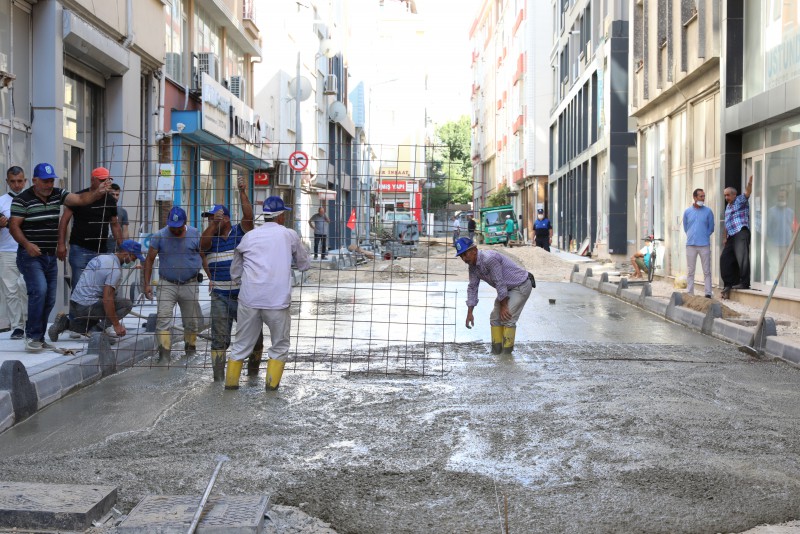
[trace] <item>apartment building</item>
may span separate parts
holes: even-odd
[[[160,81],[159,130],[155,135],[159,145],[159,176],[163,178],[151,191],[150,205],[160,202],[162,216],[171,205],[179,205],[187,211],[190,224],[201,227],[201,212],[216,203],[228,205],[234,214],[238,212],[236,182],[241,175],[249,181],[266,173],[273,165],[270,157],[267,125],[253,110],[253,62],[261,58],[258,28],[255,21],[255,1],[248,0],[164,0],[160,20],[165,20],[166,34],[159,37],[166,42],[165,67]]]
[[[635,189],[637,160],[634,122],[628,115],[629,89],[629,2],[620,0],[557,0],[551,4],[553,27],[550,61],[552,72],[553,99],[550,120],[550,149],[549,200],[551,217],[554,227],[554,243],[560,248],[577,252],[589,251],[600,257],[624,255],[637,244],[633,232],[631,206]]]
[[[656,2],[640,0],[633,2],[630,73],[630,116],[637,118],[638,172],[632,208],[634,236],[652,235],[664,239],[665,251],[658,259],[656,274],[674,276],[686,272],[685,237],[681,215],[692,202],[692,191],[701,187],[706,193],[706,205],[712,208],[718,220],[718,229],[724,215],[724,202],[720,177],[721,106],[720,101],[720,3],[715,0],[673,0]],[[721,243],[719,230],[712,244],[712,257],[717,266]]]
[[[147,211],[142,209],[148,181],[155,167],[156,152],[150,148],[158,105],[158,75],[164,59],[163,26],[152,21],[163,21],[163,3],[159,0],[110,0],[99,2],[88,0],[0,0],[0,166],[4,171],[11,165],[21,165],[29,179],[34,166],[41,161],[51,163],[60,179],[58,185],[74,192],[89,185],[91,169],[105,165],[123,189],[121,202],[129,211],[132,235],[138,234],[149,222]],[[65,291],[58,289],[57,309],[66,307]],[[67,266],[65,270],[59,280],[70,274]]]
[[[552,19],[549,13],[543,13],[541,3],[533,0],[509,0],[502,2],[488,0],[483,3],[471,29],[473,82],[472,101],[472,153],[475,209],[486,206],[489,195],[506,186],[516,213],[520,215],[519,226],[531,235],[537,208],[548,209],[548,127],[552,93],[549,62],[544,51],[551,47]]]
[[[722,186],[741,189],[747,178],[753,175],[753,193],[750,199],[751,227],[751,282],[755,288],[767,289],[777,276],[781,261],[791,242],[791,237],[798,224],[796,215],[800,206],[800,82],[800,64],[798,57],[800,38],[800,8],[796,0],[781,2],[764,2],[756,0],[732,0],[722,3],[721,24],[721,85],[720,89],[722,134],[719,151]],[[800,286],[800,264],[795,247],[778,285],[778,295],[797,297]]]

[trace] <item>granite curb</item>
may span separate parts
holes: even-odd
[[[638,287],[631,287],[626,279],[622,279],[619,284],[609,283],[607,271],[595,276],[590,267],[581,274],[579,265],[574,265],[570,277],[570,282],[579,284],[646,310],[672,322],[685,326],[691,329],[736,345],[750,345],[756,333],[755,328],[745,326],[723,319],[720,304],[715,302],[706,313],[681,306],[683,293],[674,292],[668,302],[652,297],[652,290],[649,283],[645,283]],[[800,344],[778,338],[774,320],[767,316],[762,331],[756,339],[755,347],[770,357],[781,359],[790,363],[800,365]]]

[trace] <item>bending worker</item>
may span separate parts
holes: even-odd
[[[514,347],[517,322],[535,284],[534,276],[520,267],[510,259],[495,251],[479,251],[474,242],[467,238],[459,238],[456,243],[456,255],[469,265],[469,283],[467,291],[467,308],[466,327],[471,329],[474,324],[473,310],[478,302],[478,287],[481,281],[485,281],[497,290],[497,297],[490,315],[492,354],[511,354]]]
[[[238,307],[237,334],[232,346],[225,379],[225,389],[238,389],[243,360],[252,352],[265,323],[270,330],[271,346],[268,351],[266,390],[274,390],[278,388],[290,347],[292,267],[293,260],[298,270],[303,271],[310,269],[309,256],[297,233],[285,227],[285,212],[289,210],[280,197],[270,196],[264,201],[263,210],[265,225],[245,234],[235,251],[230,271],[233,280],[241,279],[240,293]]]

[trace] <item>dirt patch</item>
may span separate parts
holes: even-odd
[[[742,317],[740,313],[732,309],[726,305],[714,299],[710,299],[702,296],[684,294],[682,297],[682,306],[701,312],[705,314],[712,305],[716,303],[720,304],[722,311],[722,317],[725,319],[737,318]]]

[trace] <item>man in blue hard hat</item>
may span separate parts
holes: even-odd
[[[143,288],[146,298],[153,299],[151,280],[155,258],[159,257],[159,276],[157,298],[157,323],[156,328],[159,347],[158,360],[169,362],[171,351],[171,329],[173,318],[173,311],[176,303],[180,308],[184,334],[184,351],[187,358],[193,357],[196,353],[196,339],[200,324],[199,287],[202,277],[200,271],[203,266],[202,253],[200,249],[200,232],[195,228],[187,224],[187,215],[182,208],[175,206],[169,212],[166,226],[152,236],[143,271]]]
[[[310,269],[309,255],[296,232],[284,226],[286,212],[290,210],[279,196],[270,196],[263,203],[264,225],[245,234],[235,251],[230,269],[232,280],[241,280],[238,304],[237,334],[232,346],[225,378],[225,389],[238,389],[243,360],[252,352],[265,323],[269,328],[271,344],[267,352],[269,357],[267,364],[266,390],[278,389],[290,348],[292,267],[293,260],[298,270],[303,271]]]
[[[469,283],[467,291],[467,308],[466,327],[471,329],[474,324],[473,310],[478,302],[478,289],[480,282],[484,281],[497,290],[497,296],[490,317],[492,354],[509,354],[513,352],[517,322],[535,284],[533,275],[499,252],[488,250],[479,251],[475,243],[467,237],[461,237],[456,242],[456,255],[469,265]]]

